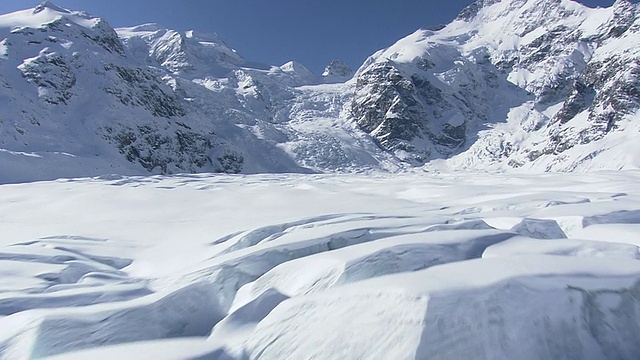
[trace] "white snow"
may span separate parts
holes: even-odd
[[[637,291],[640,261],[616,259],[616,266],[611,266],[611,259],[541,256],[528,255],[453,263],[416,272],[383,277],[285,301],[260,322],[247,342],[250,356],[261,359],[300,358],[340,359],[345,358],[385,359],[444,358],[505,359],[516,357],[522,359],[557,358],[567,356],[592,359],[605,358],[632,358],[640,349],[634,340],[625,341],[619,336],[638,336],[637,319],[630,320],[625,314],[634,313],[638,307],[637,301],[624,301]]]
[[[601,42],[593,39],[606,35],[616,7],[591,9],[570,1],[490,1],[472,20],[456,20],[438,31],[421,29],[376,53],[358,70],[359,74],[375,63],[391,61],[406,80],[417,73],[443,93],[444,110],[433,109],[433,119],[424,124],[433,134],[416,134],[416,150],[383,151],[372,137],[385,132],[386,122],[365,134],[353,117],[354,92],[375,96],[377,85],[358,90],[358,79],[342,61],[331,62],[324,77],[315,75],[295,60],[280,66],[249,62],[216,34],[173,30],[156,23],[113,29],[103,19],[45,2],[36,8],[0,16],[0,105],[2,109],[0,141],[0,183],[44,180],[115,173],[127,175],[219,171],[250,173],[273,172],[339,172],[396,171],[432,160],[428,169],[455,169],[527,171],[585,171],[640,168],[639,146],[635,142],[638,114],[627,114],[604,138],[555,154],[549,148],[548,124],[563,105],[560,100],[542,104],[532,95],[582,72],[588,61],[605,61],[613,54],[629,60],[637,56],[638,41],[633,30]],[[580,32],[581,41],[552,42],[551,55],[524,64],[538,47],[526,48],[563,27]],[[464,132],[461,145],[436,146],[431,138],[452,127]],[[577,133],[593,125],[584,112],[567,123],[565,128]],[[185,130],[206,137],[193,149],[179,144]],[[396,119],[401,113],[391,108],[384,111],[388,119]],[[222,164],[230,158],[243,161],[230,169]],[[533,162],[528,155],[537,151],[543,153]],[[171,114],[158,115],[169,108]]]
[[[0,145],[0,359],[267,359],[556,359],[637,359],[640,352],[640,171],[638,114],[628,114],[606,138],[566,150],[561,156],[542,154],[534,163],[520,164],[522,172],[501,173],[511,151],[544,144],[544,128],[562,107],[562,102],[538,104],[528,92],[554,81],[552,76],[617,52],[637,56],[638,39],[628,34],[597,47],[583,41],[559,57],[494,75],[503,77],[497,86],[468,92],[484,96],[485,123],[467,124],[467,114],[450,108],[437,119],[450,126],[468,125],[478,136],[464,153],[408,172],[398,157],[410,157],[408,152],[386,153],[354,123],[350,113],[357,80],[345,81],[352,73],[344,63],[332,62],[336,75],[323,79],[294,61],[276,67],[248,62],[215,34],[175,31],[153,23],[113,31],[103,20],[45,2],[33,9],[0,16],[0,105],[2,109]],[[552,30],[548,23],[580,30],[583,37],[599,35],[614,9],[590,9],[568,0],[516,1],[490,1],[470,22],[458,19],[439,31],[419,30],[371,57],[359,71],[376,62],[393,61],[404,77],[421,72],[450,95],[475,83],[492,83],[475,70],[507,59]],[[139,129],[138,136],[148,135],[149,125],[159,126],[155,135],[174,130],[215,135],[211,152],[242,149],[244,172],[278,171],[282,174],[133,176],[147,171],[97,135],[107,124]],[[188,115],[154,116],[142,107],[121,103],[137,99],[145,87],[156,89],[161,104],[175,96]],[[588,127],[588,113],[583,111],[566,123],[566,129]],[[99,88],[115,93],[131,86],[130,93],[95,104],[106,95],[93,91]],[[525,173],[540,170],[588,171],[592,173]],[[312,171],[348,174],[291,174]],[[170,163],[171,172],[187,171]],[[451,171],[482,168],[488,172]]]
[[[90,29],[97,24],[98,19],[90,16],[82,12],[71,11],[55,6],[49,2],[45,2],[34,9],[25,10],[3,15],[0,15],[0,28],[4,33],[5,29],[13,30],[17,28],[27,27],[38,28],[44,24],[52,23],[57,20],[65,19],[83,27]]]
[[[110,176],[0,186],[0,358],[9,359],[55,356],[60,359],[148,357],[170,359],[202,357],[215,359],[386,358],[557,358],[571,353],[581,358],[634,358],[637,353],[637,285],[640,279],[639,244],[640,172],[634,171],[579,174],[422,173],[389,175],[187,175],[143,177]]]
[[[46,358],[50,360],[72,360],[95,359],[122,359],[141,358],[159,360],[205,359],[224,359],[225,353],[224,349],[216,348],[202,338],[182,338],[178,339],[169,339],[157,341],[144,341],[128,343],[120,345],[116,345],[106,346],[94,349],[76,351]]]

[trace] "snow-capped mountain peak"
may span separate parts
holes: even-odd
[[[280,66],[280,70],[281,68],[284,72],[291,73],[296,73],[300,75],[312,75],[312,72],[309,70],[303,65],[295,61],[290,61]]]
[[[640,167],[640,152],[630,140],[637,135],[640,33],[639,6],[619,0],[612,7],[592,9],[569,0],[480,0],[466,8],[448,25],[421,29],[370,56],[354,75],[347,64],[333,60],[319,77],[295,60],[280,66],[250,62],[215,34],[176,31],[155,23],[113,30],[105,20],[85,13],[63,9],[47,1],[36,8],[0,16],[0,150],[0,158],[12,159],[2,164],[20,164],[22,170],[0,169],[4,173],[23,173],[27,179],[51,176],[96,174],[115,171],[126,173],[204,171],[246,172],[275,171],[363,171],[373,169],[397,169],[414,166],[490,169],[586,170],[598,168]],[[33,175],[31,162],[38,157],[51,166]]]
[[[68,10],[63,8],[56,5],[50,1],[46,0],[48,1],[44,1],[38,5],[34,8],[33,13],[36,14],[43,11],[48,9],[56,12],[63,13],[70,13],[72,12]]]
[[[0,15],[0,28],[4,28],[12,30],[23,27],[38,28],[57,21],[63,21],[70,24],[78,25],[85,28],[90,29],[97,25],[102,19],[90,15],[84,12],[68,10],[58,6],[49,1],[45,1],[34,8],[2,15]]]
[[[623,0],[608,8],[590,8],[569,0],[481,0],[464,9],[456,20],[442,28],[433,30],[422,29],[373,55],[357,72],[358,86],[352,108],[359,125],[384,147],[409,161],[422,162],[455,156],[448,164],[455,167],[502,166],[506,169],[531,166],[545,170],[571,170],[579,168],[636,166],[637,150],[626,148],[629,142],[612,139],[631,129],[627,125],[639,107],[636,88],[639,78],[636,67],[638,6]],[[604,153],[613,148],[624,154],[612,162]],[[615,142],[605,146],[605,137]],[[375,85],[386,82],[390,86]]]
[[[344,82],[352,78],[354,74],[354,72],[349,65],[344,62],[340,60],[332,60],[325,68],[322,74],[325,83],[335,83]]]
[[[290,61],[278,67],[280,70],[291,77],[293,80],[293,84],[298,85],[302,85],[313,84],[318,82],[318,77],[314,74],[310,70],[300,63],[295,61]]]
[[[157,62],[161,66],[177,74],[194,78],[210,76],[223,76],[233,69],[244,65],[246,61],[233,49],[221,40],[217,34],[205,34],[193,30],[181,32],[166,28],[158,24],[144,24],[146,25],[115,29],[124,43],[135,55]]]

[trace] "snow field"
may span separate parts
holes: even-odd
[[[44,358],[71,359],[88,358],[235,359],[364,358],[369,359],[476,358],[480,359],[601,358],[634,359],[640,352],[636,340],[640,332],[638,313],[640,196],[638,171],[606,173],[521,175],[503,174],[420,173],[396,175],[190,175],[142,177],[111,176],[0,186],[0,359]]]
[[[640,350],[633,339],[637,334],[637,319],[627,317],[638,310],[638,304],[632,297],[637,293],[640,264],[635,260],[616,260],[616,269],[612,272],[610,259],[584,259],[572,257],[532,256],[516,256],[507,258],[474,260],[453,263],[416,272],[383,277],[285,301],[260,322],[246,344],[252,358],[268,359],[287,358],[352,358],[383,359],[391,357],[398,359],[448,358],[508,359],[514,356],[525,359],[560,358],[570,356],[586,359],[617,358],[633,358]]]

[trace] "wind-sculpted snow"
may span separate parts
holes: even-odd
[[[274,289],[288,297],[322,291],[332,287],[361,280],[398,272],[414,271],[445,263],[470,259],[479,257],[487,246],[509,239],[513,234],[491,231],[445,231],[430,234],[418,233],[386,237],[382,239],[316,255],[298,259],[281,264],[238,291],[233,307],[235,308],[251,301],[253,297]]]
[[[509,175],[499,174],[426,173],[397,175],[262,175],[246,176],[196,175],[141,177],[113,176],[0,186],[0,359],[55,358],[134,358],[142,352],[154,358],[269,359],[320,358],[324,359],[521,358],[638,358],[640,262],[638,172],[595,173],[589,177],[578,174]]]
[[[572,239],[558,239],[546,241],[540,241],[524,237],[515,237],[501,243],[488,247],[483,254],[483,258],[498,257],[507,257],[512,255],[533,254],[544,254],[561,256],[594,257],[614,258],[615,257],[635,259],[640,259],[640,249],[635,245],[621,243]]]
[[[640,334],[637,315],[640,305],[634,298],[639,292],[640,261],[617,259],[613,270],[610,259],[557,258],[545,256],[520,256],[505,258],[476,260],[449,264],[413,273],[389,276],[346,286],[319,294],[305,296],[285,301],[259,323],[246,344],[250,359],[313,358],[333,359],[350,358],[383,359],[465,358],[486,359],[608,358],[633,359],[640,353],[640,348],[634,339]]]

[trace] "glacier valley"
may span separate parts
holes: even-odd
[[[477,0],[449,24],[424,28],[371,55],[357,70],[336,59],[318,76],[296,61],[274,66],[246,59],[216,34],[173,30],[154,23],[115,29],[103,18],[44,2],[34,8],[0,16],[0,359],[207,359],[214,360],[383,359],[640,359],[640,87],[640,5],[620,0],[608,8],[590,8],[569,0]]]
[[[2,183],[100,175],[110,173],[134,175],[215,172],[232,173],[396,172],[408,169],[531,171],[578,171],[632,169],[640,167],[640,148],[635,140],[639,131],[640,87],[640,26],[639,5],[622,0],[607,8],[590,8],[569,0],[479,0],[465,9],[449,24],[419,30],[370,56],[355,72],[338,59],[330,63],[322,75],[315,75],[295,60],[279,66],[247,60],[217,35],[193,31],[179,32],[154,23],[115,29],[104,19],[82,12],[64,9],[46,1],[35,8],[0,16],[0,179]]]

